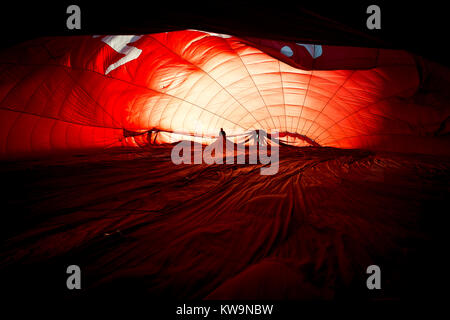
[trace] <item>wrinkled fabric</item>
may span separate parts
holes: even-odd
[[[76,154],[59,158],[3,163],[0,169],[9,189],[1,195],[4,208],[10,214],[2,225],[3,246],[0,252],[0,269],[18,289],[21,282],[51,281],[59,269],[67,263],[80,265],[86,278],[85,291],[120,297],[134,295],[161,298],[246,299],[336,299],[348,297],[367,297],[370,293],[365,286],[367,265],[376,264],[382,266],[383,298],[396,299],[411,295],[433,295],[431,291],[423,291],[422,281],[432,286],[434,276],[441,277],[439,273],[427,272],[438,265],[445,266],[438,241],[432,239],[444,234],[444,225],[436,223],[448,207],[450,168],[448,157],[415,156],[317,147],[297,148],[280,146],[280,172],[271,176],[259,175],[260,164],[248,165],[174,165],[170,160],[170,148],[153,146],[149,150],[115,149],[99,153]],[[50,293],[68,292],[57,283]],[[30,285],[28,290],[41,290],[39,286]],[[21,274],[21,266],[29,266]]]

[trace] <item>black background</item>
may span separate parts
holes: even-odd
[[[41,36],[88,34],[140,34],[185,29],[195,29],[232,34],[239,36],[256,36],[266,38],[292,40],[309,43],[405,49],[445,65],[449,67],[448,24],[449,14],[444,1],[339,1],[320,1],[316,0],[302,1],[185,1],[181,2],[169,1],[97,1],[63,0],[61,1],[36,1],[32,2],[14,1],[0,4],[0,26],[3,32],[1,47],[7,47],[26,40]],[[81,7],[81,30],[70,30],[66,29],[67,7],[73,3]],[[378,4],[381,9],[381,30],[368,30],[366,26],[367,15],[366,10],[370,4]]]

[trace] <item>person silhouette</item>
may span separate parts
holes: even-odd
[[[222,129],[224,128],[220,128],[220,136],[222,136],[225,140],[226,138],[226,132]]]

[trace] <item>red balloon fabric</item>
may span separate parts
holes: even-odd
[[[142,136],[127,133],[144,133],[150,130],[166,132],[152,141],[160,144],[202,135],[207,144],[208,137],[216,137],[221,127],[231,136],[262,128],[269,133],[277,131],[286,133],[286,143],[298,146],[310,145],[306,140],[322,146],[408,152],[449,154],[449,138],[433,135],[450,115],[449,108],[433,108],[415,98],[421,86],[421,75],[417,58],[403,51],[361,48],[349,48],[313,45],[237,37],[194,30],[142,35],[87,36],[39,38],[0,52],[0,154],[2,158],[42,154],[57,151],[142,145]]]

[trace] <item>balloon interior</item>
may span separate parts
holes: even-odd
[[[96,296],[119,295],[190,299],[272,299],[325,300],[354,298],[377,299],[380,293],[366,289],[366,267],[376,264],[381,267],[384,295],[388,300],[423,295],[438,275],[427,262],[442,257],[440,236],[446,234],[439,220],[448,210],[450,167],[450,72],[443,66],[403,50],[332,46],[226,35],[197,30],[185,30],[141,35],[101,35],[38,38],[0,51],[0,168],[5,189],[1,196],[4,220],[1,226],[0,270],[9,276],[4,285],[12,291],[30,283],[28,293],[44,286],[55,295],[69,295],[53,275],[73,263],[81,267],[84,289]],[[423,279],[416,272],[427,274],[427,279],[414,284],[409,279]]]

